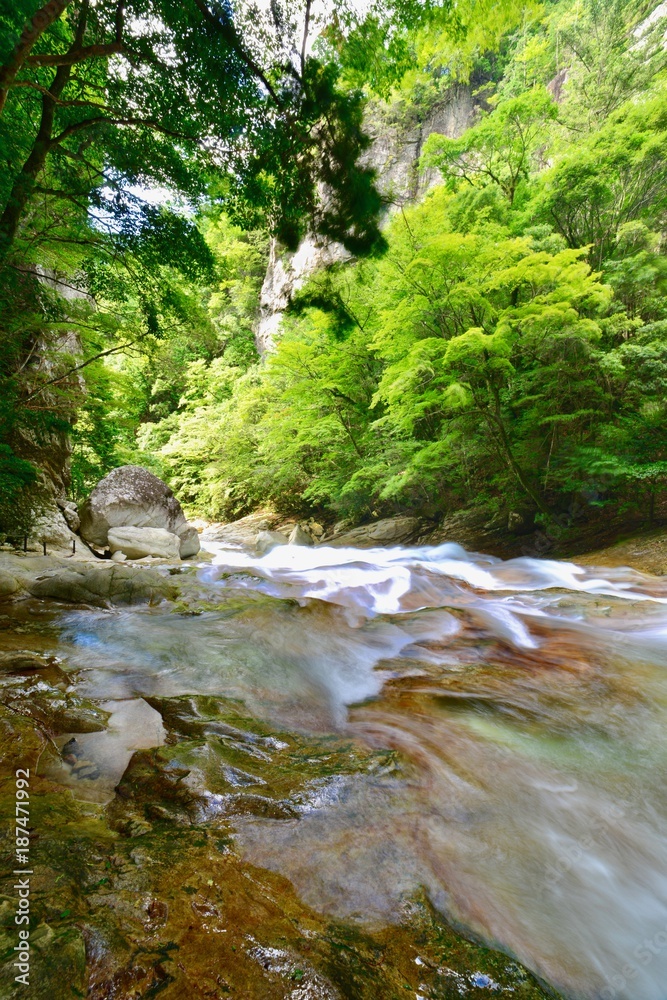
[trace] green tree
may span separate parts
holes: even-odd
[[[424,166],[437,166],[450,183],[456,185],[463,181],[473,185],[496,184],[512,205],[519,183],[527,178],[536,165],[536,157],[549,137],[549,124],[557,117],[557,106],[544,88],[535,88],[519,96],[504,101],[489,113],[483,113],[479,123],[468,129],[457,140],[433,133],[425,143],[422,161]]]
[[[619,240],[620,228],[635,220],[662,225],[667,207],[667,108],[663,87],[657,87],[658,92],[642,102],[629,102],[613,114],[604,125],[558,157],[556,163],[540,177],[537,191],[527,210],[527,215],[547,220],[567,241],[570,248],[591,245],[591,257],[597,267],[623,247],[623,240]]]

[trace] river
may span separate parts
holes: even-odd
[[[507,561],[467,553],[458,546],[364,550],[278,546],[262,558],[208,542],[214,558],[196,571],[218,593],[247,591],[248,604],[187,615],[154,607],[59,612],[58,653],[79,676],[78,691],[112,712],[110,730],[77,737],[101,774],[86,794],[101,801],[111,793],[135,748],[159,745],[165,738],[159,714],[142,699],[208,694],[239,700],[254,717],[295,733],[345,734],[364,745],[394,751],[395,764],[368,774],[333,774],[315,784],[302,801],[298,820],[249,815],[235,820],[234,839],[248,861],[287,877],[303,900],[316,911],[371,927],[393,922],[414,890],[423,886],[437,909],[487,942],[508,952],[569,998],[593,1000],[665,1000],[667,994],[667,793],[665,788],[667,684],[667,583],[626,569],[596,571],[561,562],[524,558]]]

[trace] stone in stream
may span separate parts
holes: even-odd
[[[262,530],[257,535],[255,541],[255,549],[259,555],[264,555],[276,546],[288,544],[289,540],[284,534],[276,531]]]
[[[32,866],[30,996],[59,1000],[161,996],[160,1000],[180,1000],[192,996],[342,1000],[346,997],[370,1000],[411,995],[455,997],[463,983],[472,996],[496,990],[517,1000],[546,1000],[547,995],[529,973],[502,954],[467,940],[449,925],[419,890],[404,900],[394,922],[384,925],[340,918],[303,900],[286,876],[246,859],[237,841],[237,823],[260,823],[268,836],[287,825],[294,828],[310,803],[319,812],[322,788],[343,778],[377,780],[395,754],[354,741],[347,734],[322,736],[286,732],[251,717],[239,701],[204,695],[146,699],[161,717],[170,737],[167,746],[135,753],[110,803],[93,798],[97,767],[85,738],[68,737],[59,752],[42,721],[27,713],[32,699],[24,696],[26,715],[0,702],[0,813],[15,816],[17,763],[30,770],[30,857]],[[7,959],[0,966],[0,997],[19,1000],[27,991],[14,982],[13,956],[18,934],[13,919],[16,876],[9,871],[0,881],[2,897],[12,903],[0,924],[0,944]],[[58,686],[77,677],[64,671],[42,693],[55,714],[64,692]],[[9,651],[6,659],[28,668],[40,659],[35,650]],[[22,677],[0,674],[8,685],[26,686]],[[23,646],[31,640],[21,628],[15,638]],[[35,670],[35,688],[44,675]]]
[[[81,524],[80,531],[82,538],[91,545],[102,547],[109,543],[109,529],[123,527],[162,529],[177,535],[182,542],[182,557],[195,554],[199,549],[199,541],[188,524],[179,502],[167,485],[152,473],[138,466],[126,465],[113,470],[99,482],[90,495],[79,508]]]
[[[200,545],[199,534],[194,525],[186,524],[177,529],[176,533],[180,541],[180,558],[185,559],[196,555],[200,550]]]
[[[108,533],[108,544],[112,554],[121,552],[129,559],[140,559],[147,556],[157,557],[174,560],[180,558],[180,540],[175,533],[159,528],[143,528],[128,526],[111,528]]]
[[[313,539],[298,523],[291,532],[288,540],[290,545],[311,546],[314,544]]]
[[[21,673],[46,670],[50,665],[46,660],[39,656],[30,652],[16,651],[8,651],[6,652],[0,652],[0,672],[15,673]]]

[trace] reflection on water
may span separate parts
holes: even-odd
[[[308,904],[328,912],[369,922],[394,920],[414,886],[425,885],[436,905],[489,940],[500,944],[572,997],[663,1000],[667,997],[667,796],[662,778],[666,760],[667,585],[628,570],[585,571],[569,564],[529,559],[502,562],[447,545],[429,549],[351,550],[281,546],[261,559],[220,548],[201,576],[231,599],[218,610],[190,617],[153,609],[72,612],[63,617],[61,651],[82,673],[81,695],[117,702],[144,696],[211,693],[241,700],[255,716],[296,730],[343,731],[369,744],[398,750],[401,767],[371,776],[348,776],[319,791],[297,819],[245,818],[236,833],[249,859],[287,875]],[[103,735],[91,733],[87,753]]]

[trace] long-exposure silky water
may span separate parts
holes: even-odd
[[[499,560],[467,553],[455,544],[433,548],[360,550],[279,546],[260,559],[240,550],[212,546],[214,561],[198,570],[208,585],[245,590],[249,599],[187,617],[156,608],[69,612],[62,617],[61,646],[70,663],[85,670],[81,694],[106,701],[208,694],[240,700],[255,717],[298,732],[344,733],[366,745],[394,750],[397,764],[374,773],[332,775],[309,790],[297,818],[241,817],[234,836],[250,861],[288,877],[302,898],[314,909],[370,926],[396,919],[403,900],[422,885],[437,908],[487,941],[507,950],[567,996],[595,1000],[665,1000],[667,991],[667,797],[663,780],[667,743],[667,585],[627,569],[593,571],[570,564],[532,559]],[[131,748],[135,718],[131,711],[118,724]],[[90,735],[86,753],[94,759],[96,734]]]

